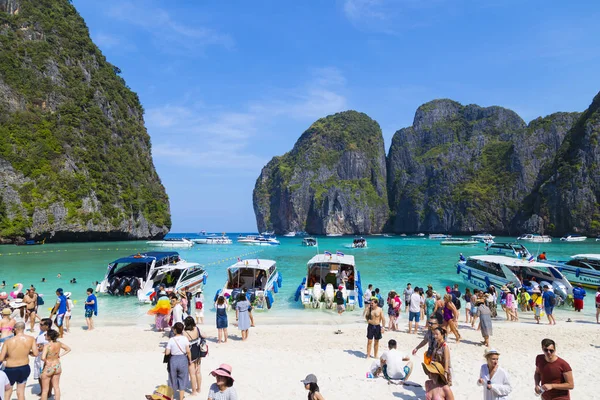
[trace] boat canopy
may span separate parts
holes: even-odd
[[[355,266],[354,256],[350,255],[344,255],[332,254],[330,255],[326,254],[319,254],[310,259],[308,263],[309,269],[311,265],[319,263],[334,264],[339,264]]]
[[[148,253],[134,255],[118,259],[110,264],[138,263],[150,263],[156,260],[162,259],[179,258],[179,254],[176,252],[146,252]]]
[[[571,256],[572,259],[585,260],[587,260],[600,261],[600,254],[579,254]]]
[[[548,268],[553,266],[548,264],[535,261],[530,261],[509,257],[504,256],[488,255],[483,255],[481,256],[476,256],[468,257],[471,259],[494,263],[505,265],[512,268],[514,267],[518,268],[522,267],[537,268]]]

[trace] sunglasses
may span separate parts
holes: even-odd
[[[543,348],[543,351],[546,353],[553,354],[555,351],[555,349]]]

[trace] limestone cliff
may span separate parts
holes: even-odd
[[[365,114],[352,111],[347,111],[320,119],[304,132],[291,151],[282,156],[273,158],[263,169],[256,183],[253,195],[253,202],[259,231],[274,230],[279,234],[289,231],[303,230],[313,234],[339,233],[350,234],[373,233],[381,232],[388,219],[389,211],[387,198],[385,154],[383,138],[379,125]]]
[[[127,87],[118,68],[110,64],[91,40],[85,23],[69,0],[0,0],[0,241],[13,241],[28,237],[61,240],[95,240],[161,237],[167,233],[171,225],[168,198],[152,163],[150,139],[144,126],[143,109],[136,94]]]

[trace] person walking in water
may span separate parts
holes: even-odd
[[[378,305],[378,301],[374,298],[371,303],[370,308],[366,315],[366,319],[368,324],[367,329],[367,349],[366,358],[369,358],[371,354],[371,349],[373,346],[374,358],[378,359],[379,340],[381,339],[384,332],[385,322],[384,314],[382,310]]]
[[[29,364],[29,356],[37,357],[38,353],[37,343],[34,338],[24,334],[25,327],[25,323],[21,322],[17,322],[14,327],[14,336],[5,342],[0,351],[0,363],[6,361],[5,369],[4,371],[9,379],[10,389],[5,392],[5,399],[12,399],[13,386],[17,384],[17,396],[18,400],[25,400],[25,387],[31,371]]]

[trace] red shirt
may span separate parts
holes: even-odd
[[[570,365],[564,360],[559,357],[553,362],[547,362],[543,354],[536,356],[536,366],[540,372],[541,380],[540,385],[547,384],[560,384],[566,382],[563,375],[564,373],[572,371]],[[553,389],[542,394],[542,400],[570,400],[569,390],[559,390]]]

